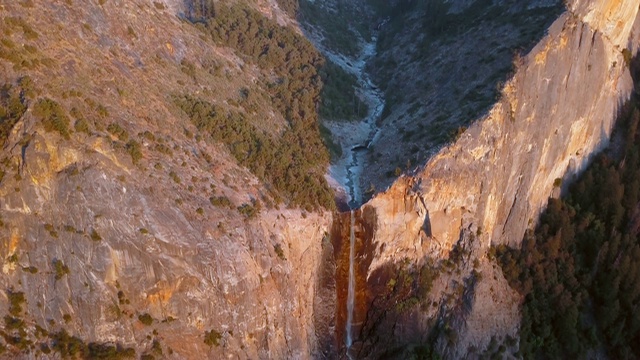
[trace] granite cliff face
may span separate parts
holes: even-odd
[[[86,357],[114,354],[118,347],[161,358],[306,358],[317,349],[313,319],[317,269],[321,259],[324,233],[330,229],[330,213],[310,213],[269,204],[272,194],[259,179],[240,166],[225,147],[205,139],[174,104],[171,95],[190,92],[224,105],[236,101],[239,88],[256,90],[257,70],[228,49],[210,43],[198,29],[177,17],[182,2],[119,1],[93,2],[47,1],[24,2],[0,1],[2,44],[0,60],[0,79],[3,83],[2,104],[15,88],[26,110],[9,130],[1,153],[3,178],[0,184],[0,316],[6,318],[0,327],[0,358],[55,358],[76,353]],[[285,121],[268,104],[262,103],[261,123],[278,130]]]
[[[627,98],[632,88],[623,49],[629,43],[635,43],[631,30],[638,12],[637,4],[619,3],[630,10],[596,14],[610,2],[595,2],[589,5],[575,4],[576,11],[563,14],[551,27],[547,36],[526,56],[515,60],[518,68],[514,76],[504,87],[500,101],[494,105],[489,114],[472,126],[453,144],[442,150],[412,176],[402,178],[388,190],[370,201],[369,205],[377,209],[378,216],[389,229],[379,233],[393,235],[386,244],[395,244],[378,258],[385,262],[399,253],[414,258],[425,251],[415,249],[415,241],[403,233],[419,234],[421,229],[428,229],[424,234],[447,250],[459,239],[460,229],[477,228],[484,247],[501,243],[518,244],[527,228],[535,225],[536,217],[559,183],[556,179],[569,179],[583,168],[592,154],[607,145],[619,104]],[[599,23],[603,28],[593,27],[590,23]],[[612,27],[607,19],[616,25]]]
[[[405,317],[394,315],[396,319],[378,330],[381,340],[397,334],[397,346],[419,343],[426,339],[405,334],[396,328],[419,328],[424,334],[439,328],[438,348],[452,358],[486,348],[492,336],[502,339],[516,336],[518,322],[517,297],[507,285],[499,270],[487,259],[487,250],[491,244],[519,245],[526,230],[534,227],[538,215],[550,196],[559,193],[562,184],[584,169],[591,156],[608,143],[618,107],[630,94],[632,83],[628,70],[628,61],[637,44],[638,6],[637,1],[577,1],[549,28],[548,33],[528,55],[514,59],[515,73],[502,89],[500,99],[483,118],[471,126],[451,145],[442,150],[410,176],[402,177],[383,193],[376,196],[362,207],[375,214],[369,225],[375,229],[369,241],[374,245],[373,258],[365,274],[369,287],[375,287],[376,272],[407,260],[413,269],[430,260],[467,259],[454,271],[441,271],[426,302],[435,308],[413,307]],[[376,351],[395,345],[393,341],[370,345]],[[447,302],[452,293],[455,299]],[[475,266],[466,265],[475,260]]]
[[[261,70],[231,49],[212,43],[194,26],[176,16],[187,11],[184,1],[106,0],[72,7],[73,1],[1,1],[0,81],[0,106],[17,99],[26,110],[7,128],[0,158],[3,177],[0,181],[0,316],[0,358],[53,358],[75,351],[109,352],[131,350],[158,358],[316,358],[344,356],[346,277],[350,215],[277,207],[271,189],[238,163],[226,146],[202,138],[193,124],[175,105],[171,95],[190,93],[210,100],[225,109],[238,109],[246,88],[261,94]],[[355,212],[356,261],[355,356],[360,357],[402,357],[428,341],[449,358],[482,352],[494,335],[515,351],[518,325],[518,299],[486,252],[490,244],[518,244],[526,229],[532,228],[549,195],[559,193],[562,182],[582,170],[591,156],[608,142],[617,108],[631,90],[626,48],[636,51],[640,35],[637,1],[575,0],[528,55],[515,60],[516,71],[486,115],[409,176],[404,176]],[[254,105],[261,110],[255,126],[275,135],[288,126],[283,116],[260,96]],[[281,24],[296,24],[272,1],[251,1],[250,6]],[[456,1],[451,11],[462,12],[476,1]]]

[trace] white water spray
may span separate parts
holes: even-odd
[[[354,230],[355,224],[355,215],[353,209],[350,213],[350,239],[349,262],[349,276],[348,285],[347,308],[346,337],[347,356],[353,342],[352,333],[352,327],[355,298],[355,271],[354,267],[355,249],[355,234]]]

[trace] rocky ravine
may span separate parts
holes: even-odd
[[[463,248],[466,259],[457,271],[436,280],[429,296],[439,310],[411,310],[408,315],[382,321],[377,330],[380,341],[369,345],[368,353],[425,341],[423,334],[432,329],[430,319],[439,319],[455,330],[456,336],[447,342],[437,341],[439,349],[454,359],[470,351],[484,349],[493,335],[503,339],[508,335],[516,335],[518,325],[517,298],[507,285],[499,270],[487,260],[486,251],[491,244],[519,245],[526,229],[534,227],[538,215],[558,185],[557,179],[568,180],[583,169],[592,155],[607,144],[619,104],[629,96],[632,84],[623,50],[629,48],[634,52],[638,45],[638,5],[636,1],[572,1],[569,10],[553,23],[544,39],[527,55],[520,59],[514,76],[504,87],[500,101],[494,105],[487,116],[472,126],[453,144],[443,149],[413,176],[401,178],[389,189],[364,205],[362,226],[375,230],[362,241],[370,243],[370,264],[360,276],[370,289],[375,287],[376,273],[405,259],[415,267],[429,259],[451,259],[454,245]],[[483,274],[479,278],[466,263],[479,259],[473,268]],[[459,289],[452,302],[442,300],[452,295],[451,285]],[[388,340],[391,335],[396,335],[398,340]]]
[[[220,146],[193,137],[195,129],[166,99],[167,94],[186,91],[225,100],[255,79],[255,70],[233,54],[202,39],[198,30],[174,16],[182,1],[164,1],[166,8],[147,1],[111,1],[72,6],[66,1],[38,2],[32,7],[0,0],[1,11],[20,17],[41,33],[36,37],[17,21],[4,21],[16,50],[43,65],[28,73],[36,86],[36,98],[53,98],[69,110],[77,106],[93,124],[90,132],[75,131],[68,138],[45,130],[31,107],[13,128],[2,151],[6,173],[0,185],[2,219],[0,252],[2,264],[0,314],[20,313],[30,354],[11,344],[2,357],[45,357],[39,342],[63,329],[85,342],[116,343],[158,356],[157,341],[165,358],[304,358],[341,355],[345,291],[342,285],[345,221],[338,215],[328,240],[332,216],[265,206],[257,217],[248,218],[234,209],[255,199],[269,200],[268,191]],[[435,342],[452,359],[486,346],[492,335],[514,334],[518,326],[517,300],[498,271],[485,257],[489,243],[518,243],[553,191],[555,178],[569,177],[584,167],[590,155],[608,141],[617,105],[629,92],[632,86],[621,50],[637,41],[637,1],[584,0],[572,3],[571,11],[556,21],[543,41],[524,59],[490,114],[429,161],[414,177],[404,177],[356,212],[358,273],[355,322],[361,335],[353,347],[362,356],[376,356],[391,348],[426,342],[432,326],[441,326],[449,336]],[[403,266],[412,271],[431,260],[455,259],[456,266],[432,281],[431,290],[422,301],[431,303],[429,307],[418,307],[391,274]],[[142,157],[134,164],[118,137],[104,128],[113,121],[141,141]],[[2,60],[2,81],[14,84],[25,68]],[[214,206],[210,196],[227,196],[233,208]],[[109,111],[108,122],[92,110],[97,102]],[[192,62],[199,81],[193,80],[181,60]],[[26,300],[18,312],[12,304],[20,291]],[[207,67],[207,59],[216,59],[223,75]],[[392,298],[375,297],[389,287],[395,292]],[[2,331],[12,331],[5,319]],[[456,242],[462,250],[450,252]]]

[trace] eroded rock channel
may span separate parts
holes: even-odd
[[[359,207],[364,201],[365,184],[362,177],[365,159],[370,148],[376,141],[379,129],[376,124],[382,113],[385,104],[383,92],[374,84],[366,70],[367,62],[376,56],[376,48],[377,38],[375,34],[369,42],[364,43],[360,56],[356,59],[350,59],[344,55],[335,53],[320,46],[323,53],[326,57],[349,73],[354,75],[358,80],[358,95],[367,106],[368,110],[367,114],[362,120],[353,122],[339,121],[327,121],[326,125],[332,133],[342,149],[342,156],[331,165],[329,171],[329,176],[338,188],[339,193],[344,190],[344,197],[337,200],[342,211]]]

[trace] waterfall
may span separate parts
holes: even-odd
[[[352,333],[352,327],[355,297],[355,272],[354,268],[355,254],[355,234],[354,230],[355,224],[355,215],[353,209],[350,213],[350,239],[349,262],[349,276],[348,285],[347,308],[346,337],[347,356],[353,342]]]

